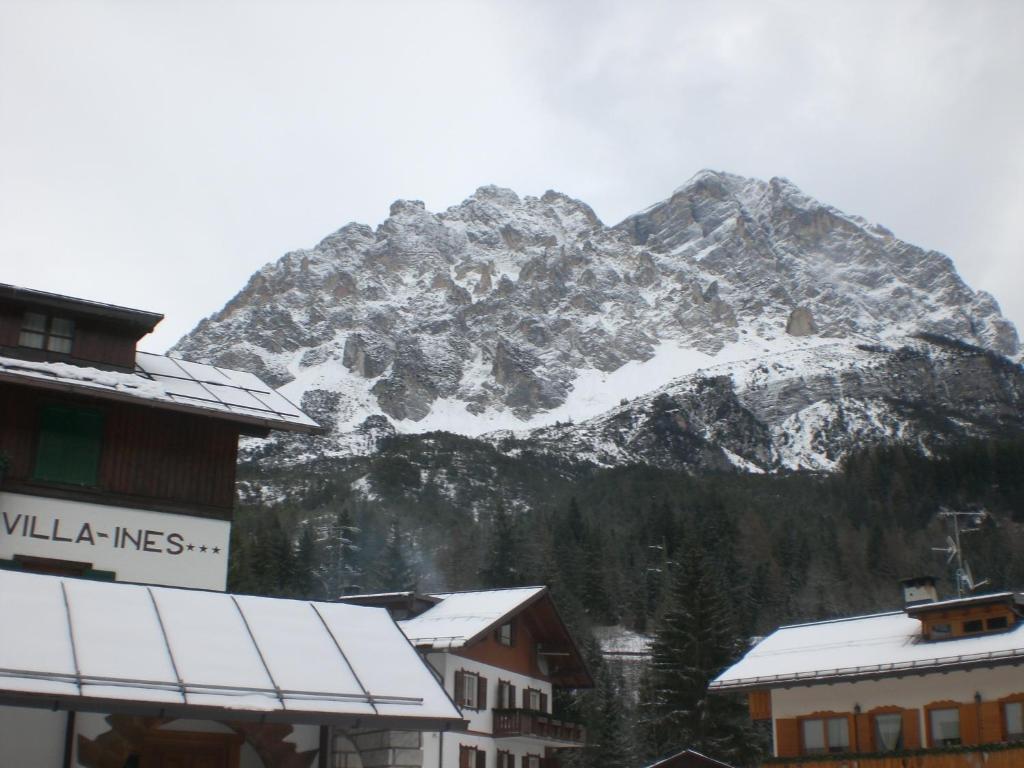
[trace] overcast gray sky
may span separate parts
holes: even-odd
[[[484,183],[508,186],[525,195],[556,189],[587,201],[607,224],[661,199],[704,166],[760,178],[785,176],[822,201],[884,224],[905,240],[949,254],[971,286],[992,292],[1019,327],[1024,326],[1024,2],[1017,0],[670,2],[344,2],[0,0],[0,281],[163,312],[168,317],[143,347],[160,352],[231,297],[258,267],[296,248],[311,246],[349,220],[378,225],[396,197],[423,199],[432,211],[456,204]]]

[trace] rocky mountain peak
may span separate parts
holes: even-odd
[[[252,369],[325,415],[338,435],[355,430],[369,416],[388,417],[399,431],[442,429],[471,434],[593,416],[626,396],[640,395],[700,367],[822,337],[883,339],[926,330],[1008,355],[1019,355],[1018,334],[991,297],[966,287],[947,257],[898,240],[889,231],[814,200],[785,179],[757,180],[705,169],[663,200],[609,228],[586,203],[552,190],[537,198],[495,186],[482,186],[463,202],[436,214],[416,200],[398,200],[378,228],[350,222],[312,248],[291,252],[258,271],[226,306],[177,343],[173,352],[193,359]]]

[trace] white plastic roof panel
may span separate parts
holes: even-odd
[[[402,718],[426,729],[463,726],[460,713],[384,609],[107,582],[96,582],[0,570],[0,702],[92,707],[96,709],[117,704],[135,711],[164,710],[209,717],[211,709],[233,717],[246,712],[284,722],[335,722],[356,717],[365,722]]]
[[[496,590],[437,594],[430,596],[440,599],[440,603],[414,618],[400,622],[402,630],[414,645],[438,648],[451,648],[460,647],[489,628],[502,618],[514,612],[544,591],[545,586]]]
[[[56,580],[39,580],[17,573],[3,573],[5,586],[0,592],[0,686],[11,690],[60,695],[78,695],[78,688],[74,681],[75,664],[67,629],[67,616],[60,582]],[[26,616],[31,618],[32,632],[24,632]]]
[[[295,600],[269,600],[239,595],[237,599],[259,647],[265,650],[265,655],[273,681],[280,689],[291,692],[288,702],[289,708],[315,711],[326,706],[333,711],[358,712],[365,715],[374,715],[374,707],[362,698],[363,690],[346,655],[341,654],[331,632],[326,630],[319,613],[323,606]],[[372,616],[358,614],[345,630],[343,637],[347,648],[361,641],[353,625],[373,620]],[[361,698],[342,701],[326,700],[311,694],[325,689],[354,692]],[[322,660],[317,664],[310,664],[310,659]]]
[[[80,580],[67,580],[64,584],[73,632],[74,647],[79,668],[96,679],[95,683],[83,684],[83,696],[132,700],[136,695],[131,685],[105,684],[99,681],[130,680],[176,680],[150,593],[144,588],[120,589],[117,610],[110,610],[109,584]],[[182,703],[183,697],[175,684],[162,690],[152,689],[152,698],[171,703]]]
[[[105,398],[142,402],[158,407],[205,414],[267,428],[306,432],[319,432],[319,426],[286,398],[251,374],[142,352],[137,352],[135,373],[105,370],[67,363],[30,361],[0,356],[0,380],[82,392]]]
[[[453,706],[450,699],[440,686],[430,684],[435,680],[433,673],[421,662],[421,657],[404,636],[387,611],[380,608],[365,609],[340,603],[318,605],[329,629],[336,636],[346,635],[345,655],[351,665],[357,670],[361,684],[373,698],[377,713],[384,715],[400,716],[409,704],[394,696],[405,687],[420,691],[423,699],[422,706],[432,709]],[[395,663],[381,663],[382,659],[393,659]]]
[[[712,689],[764,688],[795,682],[809,684],[876,675],[883,676],[965,666],[1020,661],[1024,658],[1024,624],[1005,632],[930,642],[921,639],[921,622],[900,612],[783,627],[760,642],[741,659],[712,682]]]

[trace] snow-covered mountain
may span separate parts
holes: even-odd
[[[1024,433],[1024,368],[995,353],[926,334],[922,337],[891,339],[887,345],[834,340],[705,369],[579,424],[560,424],[518,434],[496,433],[487,437],[508,453],[519,450],[575,456],[603,467],[645,463],[672,469],[766,471],[802,469],[833,470],[852,449],[871,445],[900,443],[928,452],[965,438],[1003,438]]]
[[[317,416],[332,432],[317,441],[316,453],[367,452],[383,434],[443,429],[469,435],[490,434],[504,445],[523,438],[610,464],[651,455],[627,434],[669,400],[706,408],[708,387],[734,399],[757,435],[750,445],[728,443],[714,413],[703,414],[702,438],[726,451],[692,465],[770,469],[794,466],[829,467],[843,451],[842,444],[861,439],[918,439],[902,401],[930,404],[969,432],[990,416],[968,406],[971,386],[950,386],[967,359],[985,361],[1000,374],[989,381],[993,405],[1020,411],[1020,367],[997,357],[1020,358],[1019,337],[992,297],[965,286],[948,257],[904,243],[887,230],[811,199],[784,178],[764,182],[704,170],[663,201],[609,228],[584,203],[555,192],[522,199],[510,190],[487,186],[443,213],[430,213],[418,201],[397,201],[380,227],[348,224],[309,250],[294,251],[260,270],[226,306],[177,343],[172,352],[191,359],[257,371]],[[994,354],[947,348],[909,337],[923,332],[959,340]],[[803,391],[789,400],[776,393]],[[909,378],[914,397],[903,397]]]

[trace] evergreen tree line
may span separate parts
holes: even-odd
[[[923,573],[944,576],[944,559],[930,550],[944,541],[944,523],[935,517],[939,507],[984,507],[993,513],[988,525],[965,542],[978,575],[992,579],[992,589],[1021,587],[1024,573],[1024,441],[976,441],[954,446],[938,457],[897,446],[872,448],[852,456],[836,474],[712,475],[698,477],[641,466],[607,470],[568,466],[527,455],[514,460],[455,436],[395,439],[379,456],[356,462],[294,470],[263,479],[296,488],[289,504],[241,507],[233,532],[230,587],[235,591],[326,598],[346,593],[418,588],[436,590],[548,584],[567,624],[582,644],[596,685],[593,690],[555,697],[558,713],[587,724],[592,744],[574,757],[585,768],[642,764],[688,746],[740,765],[752,764],[767,736],[750,726],[741,701],[707,693],[707,682],[742,653],[751,638],[781,624],[899,607],[898,577]],[[651,656],[638,684],[629,683],[623,665],[602,656],[590,634],[591,627],[617,624],[653,636]],[[360,477],[373,491],[371,498],[353,496],[348,488]]]

